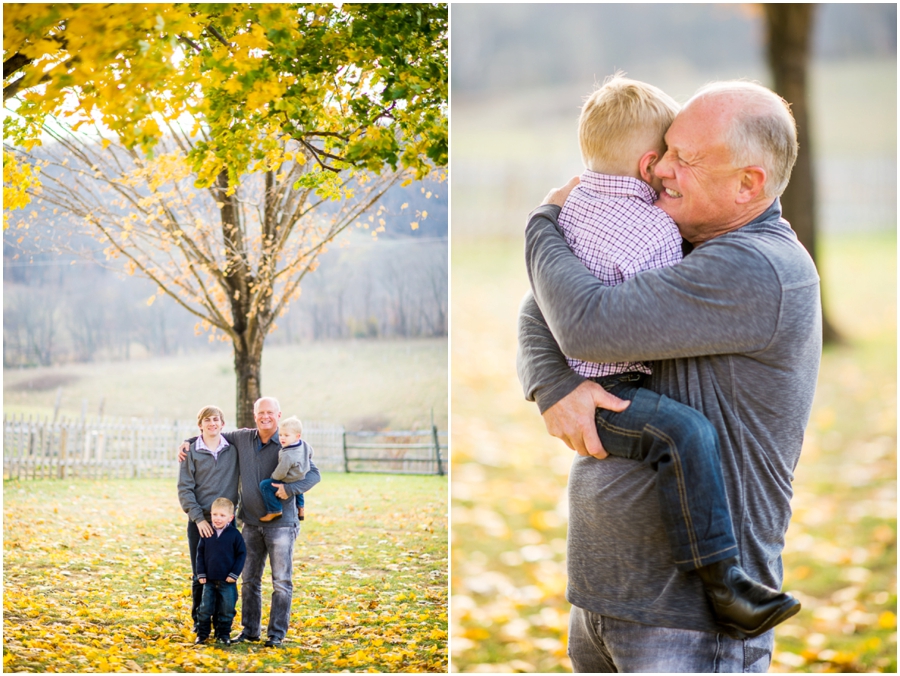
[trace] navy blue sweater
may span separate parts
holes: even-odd
[[[224,581],[230,576],[236,579],[240,576],[246,559],[246,547],[242,536],[232,522],[222,531],[221,535],[214,534],[208,538],[201,538],[197,550],[197,578],[206,578],[210,581]]]

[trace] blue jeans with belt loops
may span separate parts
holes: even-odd
[[[573,671],[577,673],[767,673],[774,648],[774,631],[770,630],[755,638],[742,640],[732,639],[723,634],[693,630],[651,626],[604,616],[573,606],[570,613],[569,623],[568,654],[572,661]]]
[[[244,636],[261,637],[262,599],[262,579],[267,560],[270,564],[272,581],[272,592],[267,635],[268,639],[283,640],[289,627],[293,591],[292,572],[294,543],[299,533],[299,525],[275,527],[254,526],[245,523],[242,533],[246,544],[247,556],[242,575],[242,624]]]
[[[595,417],[599,436],[604,448],[610,455],[639,461],[657,472],[656,490],[675,565],[684,572],[739,555],[727,501],[721,464],[718,436],[712,424],[697,410],[642,387],[646,374],[630,372],[592,379],[613,395],[632,402],[621,414],[598,408]]]

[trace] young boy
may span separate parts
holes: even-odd
[[[234,503],[238,502],[239,477],[237,449],[229,444],[221,434],[225,421],[224,414],[218,406],[204,406],[198,413],[197,418],[201,434],[191,444],[184,461],[180,463],[178,485],[179,500],[183,509],[189,516],[187,532],[192,572],[192,602],[191,615],[196,633],[197,613],[202,599],[203,587],[197,579],[196,559],[198,546],[202,539],[212,537],[214,532],[211,522],[211,506],[216,497],[225,496]]]
[[[203,588],[202,601],[198,611],[196,644],[204,644],[209,637],[212,622],[215,627],[216,643],[231,644],[230,636],[237,600],[237,580],[243,569],[246,557],[246,548],[242,535],[233,524],[234,514],[234,503],[228,498],[220,497],[213,502],[211,508],[212,523],[215,533],[212,537],[202,539],[198,547],[197,560],[197,577]]]
[[[301,440],[302,430],[302,422],[297,418],[293,416],[283,420],[279,426],[279,438],[282,448],[279,452],[279,461],[270,478],[260,482],[259,488],[266,506],[267,514],[260,517],[260,521],[266,522],[282,517],[282,504],[276,495],[277,489],[272,486],[273,482],[286,483],[292,483],[304,479],[310,468],[310,459],[312,455],[312,448],[305,442]],[[300,520],[304,520],[304,502],[302,493],[297,495],[296,504]]]
[[[684,571],[697,571],[718,621],[736,638],[756,637],[796,613],[801,605],[792,597],[751,580],[741,568],[722,475],[717,431],[700,412],[641,387],[651,368],[645,363],[600,364],[571,359],[568,364],[578,373],[597,382],[614,395],[632,402],[621,414],[597,408],[596,421],[601,442],[609,454],[642,461],[657,472],[656,488],[676,567]],[[664,211],[652,205],[663,186],[652,170],[665,151],[664,135],[679,109],[675,101],[655,87],[615,75],[589,97],[583,107],[579,122],[579,141],[586,170],[560,212],[559,225],[572,251],[606,285],[617,285],[644,271],[675,265],[682,260],[682,238],[675,223]]]

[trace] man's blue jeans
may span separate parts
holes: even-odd
[[[225,638],[230,637],[233,621],[236,613],[235,609],[238,596],[236,583],[232,583],[222,580],[208,580],[203,586],[202,600],[197,612],[197,639],[207,639],[210,634],[211,624],[215,625],[215,637]]]
[[[686,571],[739,555],[724,487],[718,438],[715,428],[701,413],[690,407],[642,387],[645,376],[640,373],[625,373],[593,379],[609,392],[632,403],[625,411],[618,413],[598,408],[596,412],[597,429],[604,448],[609,454],[642,462],[657,472],[656,490],[675,565],[681,570]]]
[[[246,561],[242,574],[242,617],[243,635],[251,637],[261,637],[262,600],[261,583],[267,558],[271,567],[273,588],[267,637],[273,640],[283,640],[288,630],[293,588],[292,579],[292,562],[294,543],[299,532],[299,525],[290,527],[267,527],[255,526],[245,523],[242,533],[247,551]]]
[[[595,614],[573,606],[570,613],[568,651],[575,673],[764,673],[768,671],[774,646],[774,630],[769,631],[753,639],[737,640],[722,634],[692,630],[650,626]]]

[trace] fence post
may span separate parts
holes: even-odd
[[[67,427],[64,420],[61,424],[60,435],[60,445],[58,467],[58,476],[61,480],[66,478],[67,452]]]
[[[36,479],[36,467],[34,455],[35,436],[32,421],[32,415],[29,413],[28,426],[28,465],[26,465],[26,478],[28,478],[28,471],[31,470],[31,479]]]
[[[342,448],[344,463],[345,473],[350,473],[348,456],[347,451],[347,435],[346,430],[342,430]]]
[[[438,475],[443,476],[444,474],[440,453],[440,448],[438,430],[436,425],[432,425],[432,434],[434,445],[435,457],[437,464],[438,471]]]

